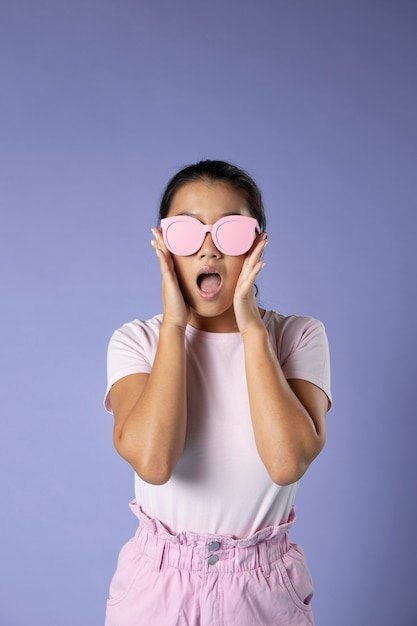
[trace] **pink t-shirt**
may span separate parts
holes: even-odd
[[[286,521],[294,501],[297,485],[279,486],[272,482],[257,452],[250,415],[245,372],[243,342],[240,333],[210,333],[188,326],[186,330],[187,378],[187,436],[184,450],[172,476],[166,484],[158,486],[148,484],[135,474],[135,498],[147,515],[160,519],[172,532],[187,531],[208,534],[222,534],[246,537],[264,527]],[[320,387],[327,395],[331,404],[329,357],[328,343],[322,323],[310,317],[285,316],[268,310],[263,319],[286,378],[304,379]],[[108,352],[108,383],[104,407],[112,412],[108,393],[112,385],[122,377],[135,373],[147,373],[151,371],[157,347],[162,316],[158,315],[147,321],[136,320],[125,325],[115,332],[110,340]]]

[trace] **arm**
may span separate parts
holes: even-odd
[[[256,443],[259,454],[273,481],[281,485],[290,484],[298,480],[321,450],[325,441],[325,417],[328,406],[327,394],[313,384],[303,380],[286,380],[260,316],[253,291],[254,281],[264,265],[260,259],[267,241],[263,239],[259,240],[245,262],[236,289],[234,303],[236,319],[244,341],[246,375],[252,420]]]
[[[142,479],[153,484],[163,484],[169,479],[184,447],[186,427],[185,361],[184,338],[184,331],[175,327],[162,325],[155,360],[151,374],[133,374],[118,381],[111,388],[110,397],[115,419],[114,430],[114,444],[120,455],[127,460]]]
[[[306,380],[292,380],[287,382],[270,343],[267,332],[264,328],[246,333],[244,337],[246,372],[251,413],[257,448],[261,458],[274,482],[281,485],[290,484],[299,480],[325,444],[325,420],[328,404],[327,396],[322,390]]]
[[[164,313],[154,363],[150,374],[135,374],[125,377],[114,384],[110,391],[110,398],[115,419],[114,432],[114,444],[120,455],[128,461],[143,480],[153,484],[163,484],[169,479],[183,451],[186,432],[186,363],[184,339],[189,312],[180,292],[170,256],[165,250],[158,249],[162,278],[162,291],[164,306]]]

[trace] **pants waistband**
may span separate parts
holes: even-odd
[[[289,531],[295,520],[295,512],[293,507],[287,522],[276,526],[270,526],[255,533],[247,538],[239,539],[226,535],[203,535],[191,532],[181,532],[174,534],[167,529],[160,520],[148,517],[142,510],[135,500],[129,504],[135,515],[139,518],[140,524],[134,539],[140,551],[154,561],[155,569],[160,570],[163,565],[174,567],[178,569],[198,571],[227,572],[247,571],[261,568],[265,576],[269,575],[270,565],[282,557],[290,549]]]

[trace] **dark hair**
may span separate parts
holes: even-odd
[[[159,221],[168,215],[173,198],[178,189],[186,184],[203,180],[210,182],[224,182],[232,186],[243,195],[247,202],[249,210],[252,216],[258,221],[261,231],[265,230],[266,226],[266,218],[261,193],[258,187],[252,178],[243,170],[233,165],[223,161],[213,160],[204,160],[181,169],[169,182],[163,194],[160,205],[159,214]]]

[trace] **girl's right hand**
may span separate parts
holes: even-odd
[[[158,257],[162,278],[163,323],[185,328],[190,319],[190,308],[185,301],[179,285],[171,253],[167,249],[163,241],[161,231],[153,227],[152,232],[154,238],[151,243]]]

